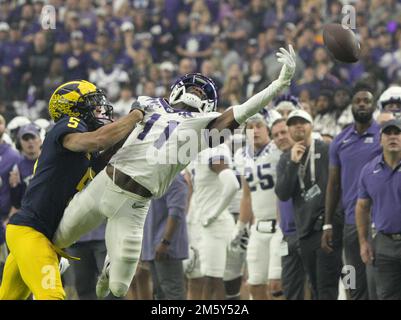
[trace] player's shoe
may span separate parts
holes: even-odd
[[[108,257],[109,256],[107,256],[101,273],[98,279],[96,286],[96,294],[98,298],[102,299],[106,297],[110,294],[109,283],[109,277],[110,261]]]
[[[61,258],[59,264],[60,275],[63,275],[67,269],[68,269],[70,265],[68,260],[66,258],[62,257]]]

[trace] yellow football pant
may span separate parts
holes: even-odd
[[[14,225],[8,224],[6,230],[6,240],[10,253],[6,261],[3,273],[3,278],[0,290],[0,300],[16,300],[27,299],[32,292],[35,300],[61,300],[65,299],[65,293],[62,284],[59,268],[59,260],[56,252],[51,242],[41,233],[31,227]]]

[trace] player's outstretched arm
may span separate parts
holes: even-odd
[[[144,110],[136,108],[127,115],[110,124],[104,126],[92,132],[78,133],[72,133],[65,136],[63,140],[63,146],[73,152],[93,152],[107,149],[114,145],[124,138],[132,131],[136,124],[142,120],[144,115]]]
[[[278,62],[283,65],[278,78],[271,83],[268,87],[253,96],[242,104],[234,106],[226,111],[209,125],[209,129],[215,129],[222,130],[227,128],[233,130],[243,123],[250,117],[259,112],[263,108],[279,94],[281,90],[290,85],[293,76],[295,71],[296,63],[296,54],[292,46],[289,44],[289,51],[281,47],[279,52],[276,53]]]

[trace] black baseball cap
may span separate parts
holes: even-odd
[[[383,123],[381,129],[381,133],[382,133],[389,128],[394,127],[399,128],[397,129],[401,131],[401,120],[397,119],[393,119],[388,121],[387,121]]]

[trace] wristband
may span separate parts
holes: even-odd
[[[332,224],[324,224],[322,228],[324,232],[324,230],[329,230],[333,229],[333,228]]]

